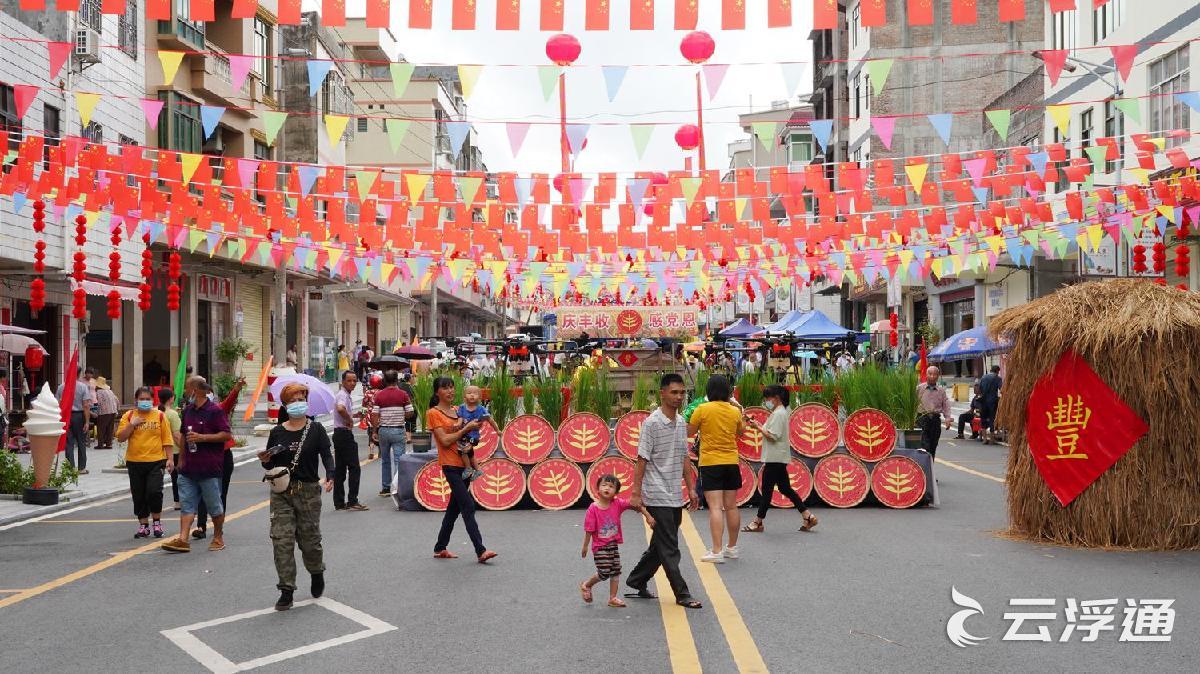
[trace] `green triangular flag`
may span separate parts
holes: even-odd
[[[1002,140],[1007,140],[1011,118],[1011,110],[1004,109],[1002,110],[986,110],[985,113],[989,121],[997,132]]]
[[[186,370],[188,359],[188,341],[185,339],[176,368],[174,378],[174,389],[179,406],[182,407],[185,402],[184,390],[184,386],[186,378]]]
[[[875,59],[867,62],[866,67],[875,95],[881,94],[893,64],[893,59]]]
[[[479,188],[483,180],[481,177],[476,177],[464,176],[457,179],[462,192],[462,199],[464,204],[468,209],[471,208],[479,191]]]
[[[862,327],[862,332],[869,332],[870,330],[871,324],[869,316],[864,316]]]
[[[647,147],[656,125],[638,124],[634,124],[629,126],[635,150],[638,160],[641,160]]]
[[[206,234],[202,231],[192,230],[189,232],[188,251],[194,253],[199,244],[205,240]]]
[[[697,177],[686,177],[680,179],[681,191],[685,199],[686,204],[689,206],[694,202],[696,195],[701,184],[701,178]]]
[[[411,124],[410,120],[391,118],[385,119],[385,125],[393,153],[398,151]]]
[[[1091,146],[1084,149],[1093,165],[1102,168],[1105,163],[1108,150],[1107,146]]]
[[[403,96],[409,84],[415,68],[414,64],[408,63],[395,63],[390,66],[391,76],[395,94],[398,98]]]
[[[778,122],[772,121],[760,121],[751,124],[753,134],[754,134],[767,152],[771,151],[775,144],[775,140],[778,129]]]
[[[1142,119],[1139,99],[1133,99],[1119,98],[1112,101],[1114,106],[1138,125],[1141,127]]]
[[[266,141],[268,145],[273,145],[276,137],[287,117],[289,113],[280,111],[266,110],[264,113],[264,130],[266,137]]]
[[[558,78],[562,70],[559,66],[542,65],[538,67],[537,71],[543,95],[546,101],[550,100],[558,82]]]
[[[360,202],[365,200],[376,181],[379,175],[379,171],[362,170],[358,170],[354,172],[356,180],[358,194]]]

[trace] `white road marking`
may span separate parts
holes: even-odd
[[[53,512],[0,526],[0,532],[52,518],[56,518],[90,508],[113,503],[129,498],[128,494],[119,494],[111,497],[70,508]],[[235,463],[235,467],[258,461],[257,457],[253,456],[244,460]],[[164,488],[170,484],[170,480],[164,480]]]
[[[296,602],[293,609],[311,605],[317,605],[363,626],[364,630],[239,663],[234,663],[198,638],[193,632],[206,628],[270,614],[276,612],[273,607],[206,621],[187,626],[161,631],[163,635],[205,667],[217,674],[245,671],[396,630],[397,627],[358,610],[328,598],[323,597]]]

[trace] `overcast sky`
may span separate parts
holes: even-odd
[[[593,172],[682,169],[684,155],[672,138],[678,125],[695,121],[695,67],[685,62],[678,49],[684,32],[674,30],[674,1],[657,1],[656,31],[629,31],[627,2],[613,2],[609,32],[583,31],[583,0],[567,2],[566,31],[580,39],[583,54],[567,74],[568,122],[591,123],[588,146],[576,160],[575,171]],[[416,64],[482,64],[486,66],[468,103],[468,117],[475,125],[490,171],[507,170],[557,172],[560,167],[557,130],[558,94],[545,101],[535,66],[548,64],[544,43],[551,34],[538,31],[539,1],[522,2],[522,31],[494,31],[494,1],[479,0],[476,31],[450,31],[451,0],[435,0],[434,30],[408,30],[406,0],[393,0],[393,30],[405,59]],[[746,137],[736,123],[738,113],[768,108],[771,102],[811,92],[811,66],[806,64],[795,91],[788,92],[779,62],[810,61],[811,49],[808,37],[811,18],[802,5],[795,8],[795,26],[787,29],[766,29],[765,3],[748,3],[746,30],[722,32],[720,28],[720,2],[702,2],[699,28],[711,32],[718,46],[711,62],[732,64],[714,100],[705,95],[705,127],[708,168],[728,167],[727,143]],[[656,128],[644,157],[638,161],[628,126],[632,122],[669,122]],[[488,120],[535,122],[518,154],[512,155],[505,125]],[[631,66],[616,99],[609,101],[601,65]],[[348,2],[349,15],[362,15],[362,0]],[[669,64],[673,67],[636,67],[640,64]],[[501,63],[526,67],[492,66]]]

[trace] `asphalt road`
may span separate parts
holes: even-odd
[[[501,556],[487,567],[476,564],[461,526],[452,541],[460,560],[438,562],[430,558],[440,513],[397,513],[370,488],[378,484],[378,463],[364,467],[369,512],[334,512],[328,497],[323,520],[328,587],[325,601],[280,613],[269,610],[277,596],[260,471],[254,463],[237,468],[231,490],[226,551],[212,554],[199,544],[188,555],[169,555],[131,537],[135,528],[127,500],[92,505],[0,532],[0,659],[9,670],[205,672],[227,663],[254,663],[264,671],[361,671],[618,672],[849,671],[1086,670],[1193,671],[1200,656],[1200,589],[1196,553],[1132,553],[1074,550],[1013,541],[997,535],[1005,527],[1003,478],[1005,448],[944,441],[937,467],[942,507],[902,511],[874,508],[817,509],[822,524],[812,533],[799,533],[797,514],[772,510],[764,534],[744,534],[741,560],[698,569],[708,526],[702,511],[685,528],[685,576],[705,609],[687,612],[669,603],[632,600],[625,610],[604,607],[602,585],[592,606],[581,603],[577,586],[593,567],[579,556],[583,510],[485,512],[479,517],[485,540]],[[1066,599],[1175,599],[1176,619],[1169,643],[1121,643],[1121,606],[1114,627],[1093,643],[1058,643]],[[1055,643],[1004,642],[1004,611],[1045,611],[1008,607],[1010,597],[1055,597],[1058,618],[1048,624]],[[946,622],[959,608],[950,599],[952,586],[981,603],[984,613],[965,622],[972,635],[989,638],[976,647],[958,648],[946,637]],[[630,513],[622,555],[628,572],[646,540],[640,524]],[[307,574],[300,568],[296,601],[308,599]]]

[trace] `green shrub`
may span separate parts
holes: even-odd
[[[34,473],[32,465],[24,466],[15,454],[5,451],[0,451],[0,493],[20,495],[26,487],[33,487]],[[68,485],[78,484],[79,475],[77,469],[66,461],[57,461],[58,465],[52,470],[47,487],[56,489],[61,492],[65,490]]]
[[[648,373],[645,373],[638,376],[635,382],[635,387],[632,394],[630,407],[631,411],[643,410],[644,411],[651,411],[654,407],[656,399],[656,391],[661,374],[657,375]]]
[[[486,385],[489,392],[488,408],[492,418],[498,428],[502,429],[515,415],[516,402],[513,390],[515,384],[513,378],[502,368],[498,368],[494,374],[488,379]]]
[[[556,375],[547,375],[536,380],[536,388],[535,395],[538,408],[542,417],[546,419],[554,428],[558,428],[562,420],[562,407],[563,399],[561,379]],[[526,379],[526,389],[529,390],[535,386],[533,379]]]
[[[413,402],[421,430],[427,430],[426,423],[426,414],[428,406],[433,394],[433,381],[436,376],[432,373],[422,373],[414,376],[411,383],[415,399]]]

